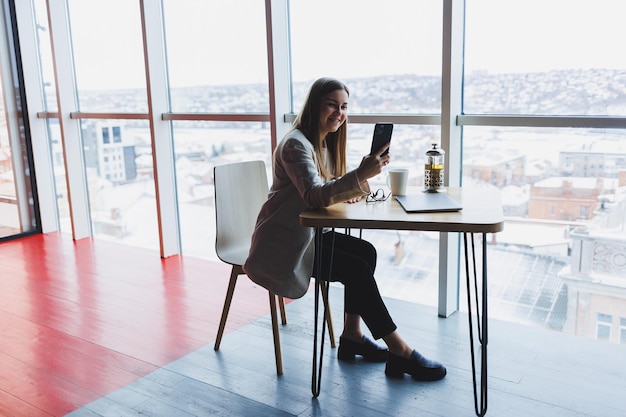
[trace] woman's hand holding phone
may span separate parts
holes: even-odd
[[[382,168],[388,164],[390,160],[389,150],[390,144],[388,143],[384,145],[377,151],[372,154],[365,156],[357,169],[357,173],[359,180],[363,181],[373,177],[381,173],[382,172]]]

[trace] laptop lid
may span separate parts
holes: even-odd
[[[446,194],[442,193],[419,193],[421,194],[401,195],[396,196],[396,199],[406,212],[412,213],[427,212],[446,212],[462,210],[462,206],[459,204]]]

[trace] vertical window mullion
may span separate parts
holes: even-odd
[[[180,223],[177,199],[175,167],[174,163],[175,157],[172,129],[170,122],[162,120],[162,114],[169,112],[169,101],[163,20],[162,1],[142,1],[140,5],[141,9],[147,88],[150,132],[155,183],[158,224],[161,256],[166,257],[181,253]]]
[[[291,112],[291,81],[289,31],[288,0],[266,0],[266,25],[267,37],[269,89],[272,151],[291,125],[286,122],[284,115]]]
[[[442,78],[441,138],[441,146],[446,151],[445,178],[446,186],[460,186],[462,157],[461,128],[456,122],[456,116],[462,112],[462,83],[464,20],[465,0],[444,0],[443,15]],[[459,277],[460,237],[458,233],[440,233],[439,248],[439,282],[438,315],[442,317],[447,317],[459,309]]]
[[[77,240],[86,237],[92,237],[92,232],[88,192],[80,125],[80,120],[71,118],[70,113],[78,110],[76,83],[69,28],[68,7],[66,0],[48,0],[49,22],[59,115],[59,123],[66,173],[69,206],[71,218],[73,239]]]
[[[6,88],[11,81],[13,85],[17,85],[11,70],[15,67],[8,46],[13,44],[6,31],[0,31],[0,40],[3,46],[0,51],[0,65],[1,77],[8,84],[3,88],[7,128],[12,151],[13,173],[20,173],[14,176],[16,183],[15,191],[17,200],[18,214],[22,232],[31,231],[31,219],[29,199],[29,186],[26,178],[22,173],[29,172],[26,159],[18,156],[17,150],[22,148],[20,137],[19,109],[13,97],[7,97],[7,94],[13,94],[13,89]],[[18,30],[24,25],[24,29],[19,33],[20,41],[21,55],[14,58],[22,61],[21,69],[25,86],[27,78],[40,91],[41,82],[38,75],[37,50],[35,22],[33,18],[34,12],[30,2],[18,4],[13,5],[15,13],[15,24]],[[38,120],[35,112],[29,106],[26,110],[30,110],[29,114],[24,113],[23,117],[29,119],[30,124],[42,125],[44,129],[42,140],[44,149],[39,155],[43,155],[43,164],[48,163],[48,167],[42,166],[42,170],[50,169],[51,165],[46,141],[45,124]],[[47,186],[46,181],[42,181],[42,194],[49,198],[45,203],[52,202],[52,206],[47,206],[54,217],[56,207],[54,199],[54,191],[46,193]],[[3,23],[11,24],[9,17],[11,5],[0,11]],[[34,109],[41,109],[36,100],[42,96],[34,93],[33,102]],[[55,231],[57,223],[54,221],[50,223],[46,222],[46,227],[51,226]],[[53,217],[45,219],[57,220]],[[24,56],[27,51],[29,56]],[[20,38],[24,33],[24,39]],[[38,150],[36,144],[34,149]],[[29,90],[25,89],[25,93]]]

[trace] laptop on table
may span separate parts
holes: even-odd
[[[396,199],[407,213],[447,212],[461,211],[463,207],[445,193],[418,193],[420,194],[400,195],[396,196]]]

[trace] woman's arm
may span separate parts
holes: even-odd
[[[308,206],[316,208],[329,206],[336,203],[351,200],[369,193],[369,186],[366,180],[360,180],[356,169],[337,179],[323,182],[319,174],[312,145],[295,138],[288,138],[277,149],[276,160],[277,170],[282,170],[296,188],[299,194]]]

